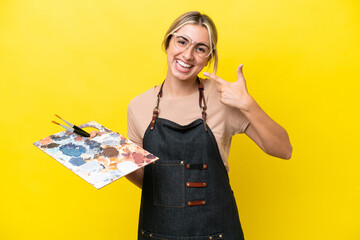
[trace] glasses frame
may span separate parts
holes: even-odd
[[[184,49],[183,50],[184,51],[185,51],[192,45],[196,46],[196,45],[200,43],[194,41],[188,36],[184,34],[180,34],[175,32],[170,35],[174,35],[174,42],[175,48],[176,46],[180,51],[179,47],[177,47],[176,41],[177,40],[175,40],[177,36],[183,36],[188,39],[190,43],[189,46],[188,46]],[[206,58],[210,56],[211,54],[212,56],[212,54],[215,49],[210,47],[204,43],[199,42],[201,43],[199,44],[202,44],[209,48],[210,50],[209,54],[208,54],[205,56],[201,58]]]

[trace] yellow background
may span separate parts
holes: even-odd
[[[229,161],[231,184],[236,196],[243,229],[247,240],[276,240],[331,239],[360,240],[360,202],[359,119],[360,5],[358,0],[307,0],[299,1],[277,0],[196,1],[190,0],[178,1],[160,0],[152,1],[26,0],[1,0],[0,5],[0,89],[1,93],[0,144],[1,153],[0,168],[0,239],[136,239],[139,207],[141,191],[124,178],[101,189],[97,190],[37,148],[31,143],[63,129],[49,122],[55,119],[55,113],[76,124],[94,120],[113,130],[126,134],[126,111],[128,102],[137,95],[162,82],[166,72],[166,55],[161,49],[161,41],[168,27],[177,16],[189,10],[198,10],[211,16],[217,26],[219,34],[219,76],[229,81],[235,81],[237,65],[243,63],[249,91],[268,114],[288,130],[294,150],[292,159],[288,161],[266,155],[244,135],[234,137]]]

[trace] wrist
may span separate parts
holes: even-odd
[[[239,110],[243,112],[250,112],[257,104],[253,97],[251,95],[247,94],[247,96],[243,98],[245,99],[238,107]]]

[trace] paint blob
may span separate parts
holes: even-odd
[[[136,164],[142,163],[144,162],[144,158],[143,154],[135,152],[132,153],[132,158],[133,158]]]
[[[158,158],[156,156],[152,154],[147,154],[149,155],[144,156],[149,159],[153,159]]]
[[[121,139],[120,144],[121,145],[122,145],[128,142],[127,141],[126,139]]]
[[[85,145],[86,143],[90,148],[91,149],[99,148],[101,144],[102,143],[96,142],[98,141],[90,140],[86,139],[85,141]]]
[[[86,163],[81,157],[76,157],[78,158],[72,158],[68,161],[73,165],[76,166],[80,166]]]
[[[103,150],[103,155],[109,157],[114,157],[118,156],[119,152],[115,147],[108,147]]]
[[[86,151],[85,147],[71,143],[64,145],[59,148],[60,151],[64,154],[68,156],[71,156],[78,157]]]

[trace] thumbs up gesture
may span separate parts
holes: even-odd
[[[245,78],[244,79],[242,68],[243,70],[243,64],[240,64],[237,69],[237,82],[229,82],[219,77],[214,74],[211,74],[204,71],[204,75],[215,81],[217,85],[216,89],[220,94],[220,101],[224,104],[233,107],[237,108],[242,111],[246,111],[250,103],[253,99],[249,94],[247,90]]]

